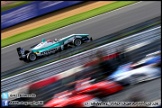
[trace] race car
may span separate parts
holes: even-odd
[[[81,79],[83,80],[78,80],[74,82],[68,84],[71,88],[68,89],[70,90],[65,91],[55,95],[54,98],[45,104],[44,107],[77,107],[86,107],[95,106],[92,104],[89,103],[97,102],[101,101],[100,98],[101,97],[107,96],[113,94],[122,90],[124,88],[121,85],[115,82],[111,81],[102,81],[94,84],[92,83],[95,79],[90,80],[90,76],[89,78]]]
[[[76,80],[76,85],[74,91],[73,89],[73,94],[77,95],[82,94],[90,94],[96,97],[103,97],[113,94],[122,90],[123,88],[123,86],[113,81],[103,81],[95,83],[93,83],[95,79],[89,80],[89,78],[85,78],[85,79],[77,81]]]
[[[119,83],[124,86],[132,85],[145,81],[151,80],[156,78],[161,77],[161,69],[154,64],[152,64],[140,67],[134,69],[133,67],[132,69],[132,63],[127,63],[129,64],[126,64],[119,66],[120,67],[116,70],[118,71],[112,72],[114,73],[107,77],[107,80],[110,80],[115,81]]]
[[[92,105],[89,103],[96,102],[100,101],[100,99],[96,98],[92,95],[84,94],[77,95],[73,95],[73,92],[67,90],[67,91],[62,92],[55,95],[54,95],[53,99],[47,102],[43,107],[89,107],[94,105],[92,103]]]
[[[146,55],[143,59],[135,63],[129,62],[131,63],[124,64],[119,66],[116,71],[111,74],[111,75],[107,77],[107,80],[117,81],[119,83],[125,86],[130,85],[137,84],[137,83],[153,79],[160,77],[161,77],[161,65],[160,67],[161,63],[161,51],[157,51]]]
[[[79,46],[83,43],[85,42],[89,42],[92,41],[92,37],[89,37],[89,34],[74,34],[70,35],[66,37],[59,40],[55,39],[54,41],[50,40],[48,40],[42,39],[42,42],[39,43],[33,46],[32,46],[30,50],[24,50],[23,48],[19,47],[17,48],[17,52],[20,60],[22,60],[26,62],[26,61],[29,62],[34,61],[39,57],[52,54],[65,49],[69,47],[67,46]]]

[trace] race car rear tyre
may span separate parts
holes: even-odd
[[[28,53],[27,58],[28,61],[35,61],[37,58],[36,54],[34,53]]]
[[[74,45],[76,46],[80,46],[82,43],[81,39],[77,38],[74,40]]]

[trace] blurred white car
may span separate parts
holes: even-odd
[[[118,69],[118,70],[108,77],[107,80],[111,80],[116,81],[125,86],[126,85],[132,85],[136,84],[140,82],[151,80],[156,78],[161,77],[161,69],[151,64],[151,65],[144,66],[136,69],[131,69],[131,65],[130,64],[126,64],[128,65],[120,66]]]
[[[118,69],[109,76],[108,76],[107,80],[111,80],[116,81],[122,84],[123,85],[130,85],[145,81],[146,81],[160,77],[161,77],[161,66],[160,68],[161,60],[161,51],[157,51],[146,55],[145,58],[144,58],[136,63],[133,64],[132,62],[119,66]]]

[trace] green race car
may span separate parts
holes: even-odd
[[[70,35],[59,40],[55,39],[54,41],[50,40],[48,40],[42,39],[42,42],[39,43],[33,46],[32,46],[30,50],[25,50],[22,48],[21,47],[17,48],[17,52],[19,56],[19,59],[22,60],[29,62],[30,61],[34,61],[39,57],[47,55],[58,52],[59,51],[61,51],[69,47],[70,46],[79,46],[83,43],[85,42],[89,42],[92,41],[92,37],[89,37],[89,34],[73,34],[71,35]]]

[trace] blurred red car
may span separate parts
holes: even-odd
[[[88,78],[85,79],[78,82],[76,82],[76,88],[73,92],[73,94],[77,94],[75,95],[82,94],[89,94],[99,97],[103,97],[117,92],[122,90],[123,88],[124,87],[116,82],[110,81],[102,81],[94,84],[90,83],[94,80],[88,81],[90,79]]]
[[[68,90],[55,95],[54,98],[45,104],[44,107],[82,107],[86,106],[85,103],[96,102],[101,100],[95,97],[106,96],[115,93],[122,90],[123,88],[124,87],[115,82],[111,81],[102,81],[94,84],[90,83],[95,80],[88,80],[91,78],[85,78],[87,79],[80,80],[73,82],[70,84],[68,85],[75,85],[75,87],[73,86],[74,87],[72,91]],[[89,103],[88,106],[91,106]]]
[[[73,92],[69,91],[66,91],[62,92],[58,94],[55,95],[54,98],[45,104],[44,107],[79,107],[92,106],[88,103],[92,102],[100,101],[99,100],[99,99],[94,97],[94,96],[86,94],[73,95]]]

